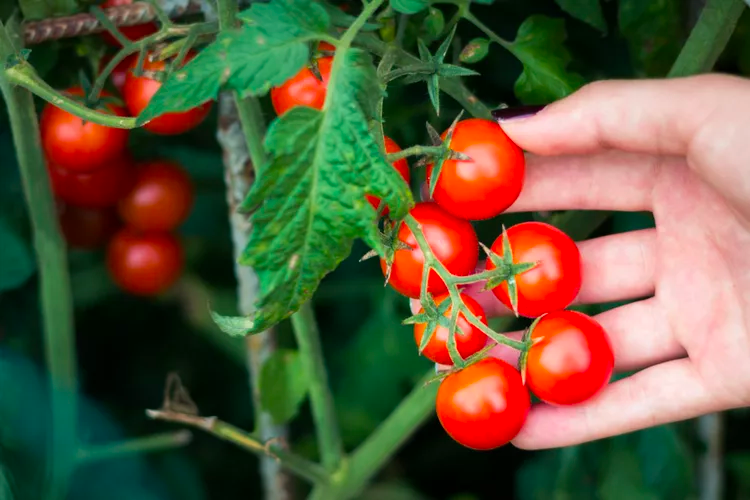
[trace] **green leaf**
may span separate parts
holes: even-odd
[[[637,73],[643,76],[665,76],[681,49],[685,34],[685,25],[682,4],[679,0],[619,0],[618,22],[620,30],[628,41],[631,59]]]
[[[77,12],[76,0],[20,0],[18,2],[25,19],[30,20],[69,15]]]
[[[268,130],[265,143],[271,159],[259,168],[258,178],[243,205],[243,209],[257,209],[252,217],[253,227],[249,243],[240,259],[241,263],[252,266],[259,277],[260,291],[252,332],[261,331],[289,316],[310,298],[324,276],[334,269],[350,252],[355,239],[362,238],[381,255],[385,252],[376,223],[377,214],[364,196],[370,193],[387,202],[392,218],[399,219],[414,205],[409,187],[398,173],[387,161],[369,130],[371,103],[381,93],[370,54],[358,49],[339,52],[331,75],[325,109],[321,111],[307,107],[295,107],[275,121]]]
[[[555,0],[559,7],[572,16],[592,26],[602,32],[607,33],[607,26],[599,0]]]
[[[555,19],[540,15],[534,15],[526,19],[519,28],[516,39],[508,48],[522,63],[524,68],[515,85],[515,92],[519,99],[527,104],[545,104],[571,94],[585,83],[584,77],[566,69],[572,57],[563,44],[566,37],[565,25],[563,19]]]
[[[31,250],[25,241],[19,236],[15,230],[2,219],[0,219],[0,270],[0,292],[18,287],[28,280],[35,270],[35,262],[32,255]]]
[[[211,310],[211,317],[216,324],[222,331],[231,336],[245,336],[252,333],[253,325],[252,319],[247,317],[243,317],[223,316]]]
[[[322,34],[326,34],[330,21],[325,9],[317,3],[300,0],[278,0],[267,4],[257,3],[239,16],[248,23],[239,29],[222,32],[216,40],[180,69],[170,74],[137,119],[137,123],[141,125],[166,112],[184,111],[216,98],[220,90],[225,88],[237,91],[243,96],[264,94],[272,87],[281,84],[293,76],[306,64],[310,54],[309,42]]]
[[[261,370],[259,382],[262,408],[269,413],[277,424],[283,424],[295,417],[301,404],[304,400],[308,392],[309,382],[304,369],[304,362],[297,351],[285,349],[274,352],[265,362]]]
[[[391,7],[396,11],[405,14],[415,14],[423,10],[429,6],[430,2],[429,0],[391,0],[390,3]]]
[[[422,23],[422,28],[424,31],[428,40],[433,40],[440,36],[445,26],[444,17],[441,10],[433,7],[430,7],[427,14]]]

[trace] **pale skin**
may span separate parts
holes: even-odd
[[[750,80],[722,75],[706,75],[681,79],[596,82],[547,107],[534,116],[502,122],[503,129],[527,153],[527,173],[524,190],[509,212],[580,209],[653,212],[657,228],[607,236],[579,242],[583,267],[583,282],[577,303],[590,304],[632,299],[637,301],[595,316],[611,337],[617,371],[640,370],[634,375],[610,384],[592,399],[578,406],[561,407],[539,404],[532,407],[525,426],[512,443],[522,449],[539,449],[567,446],[750,404]],[[477,285],[471,289],[491,317],[510,313],[489,293],[480,293]],[[493,349],[495,355],[514,362],[518,354],[503,346]]]

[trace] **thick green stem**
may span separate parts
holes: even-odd
[[[0,74],[0,87],[8,112],[28,209],[32,224],[41,293],[41,310],[43,319],[46,362],[50,377],[52,438],[49,483],[45,500],[63,499],[67,494],[69,479],[74,467],[77,448],[76,358],[74,332],[73,308],[65,245],[59,229],[55,205],[43,156],[33,97],[26,89],[14,86],[7,72]],[[0,22],[0,61],[4,61],[15,52],[5,27]]]
[[[707,0],[699,18],[684,46],[669,72],[668,77],[678,77],[707,72],[711,70],[727,44],[746,5],[743,0]]]
[[[187,445],[192,439],[191,431],[185,430],[175,432],[164,433],[118,442],[114,442],[101,445],[93,445],[82,448],[78,451],[77,457],[78,465],[93,462],[117,458],[124,456],[168,450]]]
[[[313,418],[315,422],[319,449],[324,466],[330,471],[335,471],[341,463],[344,456],[343,442],[340,435],[333,397],[330,391],[321,343],[312,305],[308,300],[291,319],[297,345],[304,362],[310,389],[309,392]]]
[[[239,117],[245,137],[253,169],[257,172],[260,166],[266,162],[266,154],[263,143],[265,129],[265,125],[260,104],[257,98],[253,97],[240,98],[239,95],[235,94]]]

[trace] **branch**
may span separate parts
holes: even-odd
[[[120,458],[125,455],[129,455],[153,452],[167,450],[184,446],[190,443],[192,439],[192,433],[186,429],[181,431],[157,434],[140,438],[98,445],[93,445],[79,449],[77,456],[77,465],[80,466],[87,463],[96,461]]]

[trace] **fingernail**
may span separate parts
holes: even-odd
[[[494,118],[499,122],[504,122],[531,117],[543,109],[547,105],[530,105],[526,106],[511,107],[493,110],[491,113]]]

